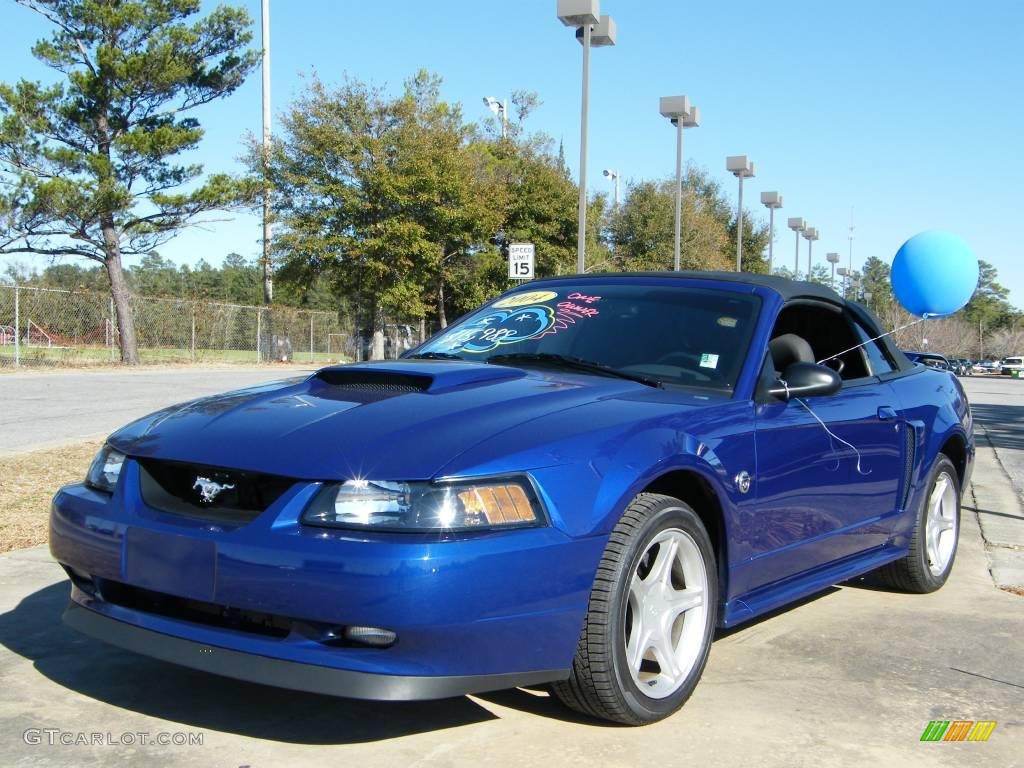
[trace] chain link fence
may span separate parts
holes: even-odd
[[[135,321],[140,361],[144,364],[233,363],[251,364],[274,361],[321,365],[371,359],[375,352],[390,360],[422,341],[418,324],[385,322],[377,345],[366,331],[357,331],[352,319],[342,313],[277,306],[249,306],[216,302],[140,297],[131,297],[131,308]],[[7,285],[0,285],[0,367],[80,366],[116,364],[120,359],[118,327],[112,299],[104,294]]]

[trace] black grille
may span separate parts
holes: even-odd
[[[171,595],[128,585],[108,579],[97,579],[102,600],[130,609],[206,625],[230,629],[237,631],[277,638],[282,638],[290,634],[295,623],[294,619],[274,614],[235,608]]]
[[[386,394],[402,394],[428,391],[432,381],[430,377],[408,374],[338,369],[326,369],[315,374],[318,378],[335,389]]]
[[[295,480],[278,476],[186,463],[140,458],[141,493],[147,505],[167,513],[205,520],[238,524],[244,524],[254,519],[271,505],[294,484]]]
[[[904,433],[904,460],[900,509],[905,509],[908,501],[911,488],[912,475],[916,454],[916,440],[917,432],[915,428],[909,424],[906,423]]]

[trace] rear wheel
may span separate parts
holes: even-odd
[[[904,558],[886,566],[878,574],[891,585],[909,592],[928,593],[938,590],[947,580],[955,559],[958,542],[961,507],[958,474],[951,460],[944,454],[939,454],[929,474],[927,497],[917,515],[908,553]]]
[[[657,721],[677,710],[690,696],[704,670],[716,621],[718,594],[714,554],[706,530],[694,510],[678,499],[658,494],[642,494],[633,501],[611,535],[597,573],[570,678],[551,687],[555,695],[569,707],[595,717],[636,726]]]

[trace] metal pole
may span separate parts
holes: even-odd
[[[812,250],[813,240],[809,238],[808,241],[808,260],[807,279],[810,280],[811,278],[812,256]]]
[[[794,279],[799,279],[799,246],[800,230],[794,230],[795,234],[795,251],[794,274]]]
[[[262,314],[262,309],[257,308],[257,321],[256,344],[256,350],[257,362],[261,362],[261,334],[262,330],[261,326]]]
[[[677,134],[676,183],[674,246],[674,271],[681,271],[681,240],[682,218],[682,179],[683,157],[683,116],[675,119]]]
[[[20,289],[16,283],[14,289],[14,367],[20,367]]]
[[[833,261],[831,264],[831,271],[832,269],[831,278],[831,286],[833,290],[834,290],[835,264]]]
[[[507,138],[507,108],[508,102],[506,98],[502,104],[502,138],[503,140]]]
[[[193,362],[195,361],[196,320],[195,313],[195,304],[192,305],[191,322],[191,338],[190,357]]]
[[[619,205],[620,199],[620,177],[618,172],[616,171],[614,192],[615,196],[615,208],[617,209]]]
[[[263,221],[263,244],[262,255],[264,303],[271,304],[273,296],[273,276],[271,246],[272,231],[271,220],[271,193],[269,181],[269,157],[271,148],[270,61],[270,35],[269,0],[262,0],[262,40],[263,44],[262,61],[262,135],[264,184],[262,209]]]
[[[584,24],[583,29],[583,64],[582,87],[580,161],[579,180],[578,241],[577,272],[583,274],[585,270],[586,222],[587,216],[587,182],[586,178],[587,168],[588,115],[589,99],[589,68],[592,28],[590,24]]]
[[[769,208],[770,214],[770,228],[769,251],[769,265],[768,274],[772,274],[773,264],[773,251],[774,229],[774,207]]]
[[[737,227],[737,245],[736,272],[742,272],[742,245],[743,223],[743,180],[744,176],[742,174],[738,176],[739,180],[738,224]]]

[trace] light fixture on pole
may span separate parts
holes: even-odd
[[[762,192],[760,196],[761,203],[769,209],[770,215],[769,248],[769,256],[768,273],[771,274],[773,267],[774,218],[774,211],[783,207],[783,199],[782,195],[774,191]]]
[[[490,96],[483,97],[483,102],[488,108],[493,113],[501,118],[501,134],[503,140],[507,137],[507,101],[500,101],[494,97]]]
[[[577,271],[582,274],[585,270],[586,221],[587,206],[587,150],[589,95],[589,72],[590,50],[592,46],[610,46],[615,44],[616,26],[611,16],[600,16],[599,0],[557,0],[557,16],[564,25],[576,28],[576,36],[583,46],[580,161],[579,176]]]
[[[660,97],[659,109],[662,116],[667,117],[676,128],[676,178],[675,201],[674,246],[674,270],[679,271],[681,267],[682,205],[683,143],[683,130],[688,127],[699,127],[700,116],[698,108],[691,105],[687,96]]]
[[[726,169],[738,178],[739,185],[738,202],[736,271],[742,272],[742,246],[743,224],[743,179],[755,177],[755,167],[753,162],[748,161],[747,156],[727,156],[726,161]]]
[[[620,176],[619,171],[608,169],[603,170],[603,175],[614,182],[614,206],[617,210],[619,204]]]
[[[836,274],[840,275],[843,281],[842,294],[845,299],[847,292],[847,279],[850,273],[848,269],[844,267],[840,267],[836,269]]]
[[[826,253],[826,259],[831,265],[832,270],[831,279],[831,286],[834,291],[834,281],[836,270],[836,265],[840,260],[839,254],[834,252]]]
[[[807,279],[811,280],[812,258],[812,248],[813,242],[819,239],[819,235],[816,228],[808,227],[803,231],[803,236],[808,242],[808,258]]]
[[[799,245],[800,233],[806,229],[806,221],[802,218],[788,218],[788,227],[794,231],[796,244],[794,268],[794,279],[799,278]]]

